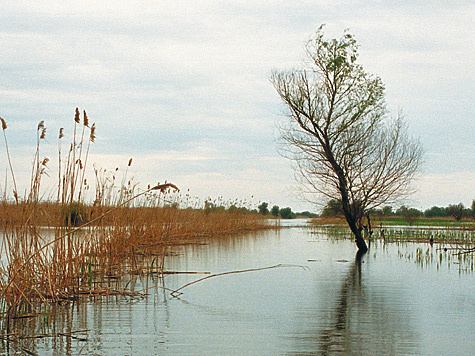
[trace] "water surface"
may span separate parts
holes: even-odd
[[[40,318],[17,321],[12,329],[27,334],[90,330],[79,335],[87,337],[87,342],[63,336],[23,341],[22,346],[41,355],[309,355],[333,354],[392,355],[469,355],[475,350],[475,286],[473,273],[460,273],[457,264],[422,265],[402,256],[422,245],[373,244],[369,252],[360,259],[356,258],[354,241],[330,238],[325,232],[302,228],[288,228],[280,230],[213,240],[204,245],[181,246],[174,249],[175,254],[166,258],[167,270],[217,273],[286,264],[306,267],[284,267],[238,274],[231,274],[208,279],[185,288],[178,299],[160,287],[174,289],[206,275],[179,274],[167,275],[163,278],[129,277],[121,282],[136,290],[146,290],[148,294],[145,298],[110,297],[93,299],[79,304],[52,307],[47,320]],[[1,354],[15,354],[21,345],[4,345]],[[422,248],[430,249],[428,244]]]

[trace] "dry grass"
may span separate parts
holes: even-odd
[[[11,170],[11,179],[15,186],[14,200],[8,200],[6,192],[1,203],[0,219],[3,229],[3,237],[0,247],[0,295],[2,315],[8,318],[38,313],[46,303],[74,300],[85,294],[92,295],[127,293],[127,291],[101,287],[103,279],[112,279],[128,273],[163,273],[165,257],[171,245],[196,242],[206,237],[223,235],[272,227],[257,214],[250,214],[247,209],[236,208],[234,202],[226,210],[208,202],[202,208],[178,209],[180,199],[189,207],[189,196],[181,197],[172,192],[179,190],[172,184],[168,183],[142,190],[127,180],[125,174],[120,184],[116,184],[116,178],[105,177],[104,171],[95,169],[96,189],[94,200],[88,203],[84,198],[85,176],[90,146],[95,140],[95,125],[89,126],[89,121],[85,112],[81,123],[79,110],[76,109],[73,139],[65,154],[62,146],[63,128],[59,132],[58,155],[59,166],[56,201],[43,201],[40,194],[41,182],[48,160],[40,156],[40,147],[46,133],[43,121],[38,125],[36,151],[32,169],[30,189],[24,197],[18,197],[14,175]],[[5,143],[7,148],[6,122],[2,119]]]

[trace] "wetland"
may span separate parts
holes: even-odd
[[[201,244],[172,245],[164,260],[166,274],[150,273],[130,274],[102,281],[111,288],[129,290],[129,294],[90,296],[68,303],[50,304],[45,313],[36,317],[11,320],[4,327],[1,354],[10,355],[26,352],[42,355],[207,355],[211,354],[244,355],[379,354],[429,355],[438,354],[469,354],[475,347],[475,287],[473,272],[473,257],[459,257],[447,248],[455,245],[430,244],[426,242],[376,240],[371,243],[369,252],[360,257],[355,255],[354,241],[346,233],[337,234],[326,228],[301,227],[304,221],[292,221],[295,227],[251,232],[203,240]],[[188,286],[174,297],[172,291],[201,278],[222,272],[221,276],[206,279]],[[225,273],[253,269],[245,273]]]

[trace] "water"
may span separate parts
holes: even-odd
[[[74,305],[52,307],[46,321],[42,318],[18,320],[11,330],[27,334],[49,333],[88,330],[74,335],[87,337],[87,342],[59,335],[40,339],[23,340],[21,344],[3,344],[0,348],[3,355],[22,354],[20,346],[40,355],[323,355],[327,354],[384,355],[470,355],[475,351],[475,286],[473,273],[460,273],[457,264],[424,265],[400,256],[416,249],[419,245],[373,244],[369,253],[360,260],[355,258],[355,244],[350,240],[334,240],[324,233],[302,228],[287,228],[281,230],[214,240],[208,244],[176,247],[176,255],[167,257],[166,266],[169,271],[195,271],[217,273],[286,264],[298,265],[306,267],[285,267],[214,277],[186,287],[178,299],[158,286],[174,289],[208,275],[177,274],[165,276],[163,280],[135,276],[123,281],[136,290],[147,290],[147,298],[110,297],[93,299]]]

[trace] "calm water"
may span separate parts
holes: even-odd
[[[475,286],[473,273],[460,273],[457,264],[444,263],[438,268],[434,265],[423,266],[399,255],[414,251],[419,245],[372,245],[369,253],[360,260],[355,258],[355,244],[349,240],[334,240],[324,233],[300,228],[292,228],[213,241],[206,245],[185,246],[175,249],[176,255],[167,257],[166,264],[169,271],[198,271],[215,273],[283,264],[302,265],[306,269],[295,267],[278,268],[211,278],[185,288],[178,299],[156,285],[174,289],[205,275],[178,274],[165,276],[162,281],[136,277],[127,279],[128,287],[137,290],[149,288],[147,298],[134,299],[119,297],[101,298],[72,306],[52,307],[47,322],[40,318],[17,321],[12,330],[27,334],[90,330],[76,335],[88,338],[87,342],[62,336],[23,341],[22,346],[41,355],[323,355],[327,354],[396,355],[469,355],[475,353]],[[8,350],[5,344],[0,346],[1,354],[21,354],[20,345],[11,344]]]

